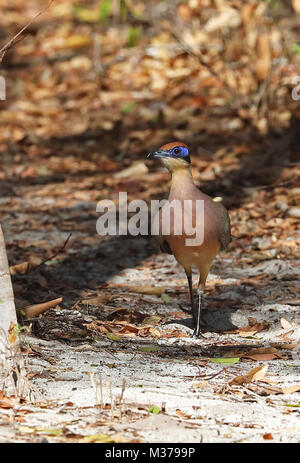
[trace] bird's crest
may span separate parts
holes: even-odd
[[[184,143],[179,141],[175,141],[164,145],[159,148],[161,150],[165,150],[167,151],[175,147],[180,146],[178,147],[183,147],[188,148],[188,146]]]

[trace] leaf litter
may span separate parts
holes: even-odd
[[[49,307],[44,313],[19,321],[31,327],[31,334],[22,333],[30,380],[36,388],[34,401],[22,402],[4,389],[0,396],[0,441],[99,442],[160,441],[163,428],[165,440],[208,441],[299,440],[298,410],[299,398],[299,315],[299,167],[296,141],[299,111],[290,98],[290,82],[299,58],[295,26],[288,29],[292,46],[286,51],[285,27],[291,21],[290,12],[282,5],[278,10],[266,2],[204,2],[203,6],[193,0],[176,5],[179,20],[175,35],[172,12],[150,24],[146,2],[126,2],[116,21],[109,2],[93,2],[79,7],[73,0],[54,5],[32,25],[26,38],[6,55],[1,72],[14,85],[1,113],[1,206],[15,294],[20,311],[32,306]],[[231,216],[233,240],[229,249],[217,258],[207,285],[203,314],[207,325],[200,340],[191,339],[190,316],[180,310],[189,306],[185,275],[169,256],[161,255],[147,239],[103,239],[95,234],[97,200],[111,198],[118,204],[118,191],[127,191],[129,200],[139,197],[147,201],[168,194],[170,176],[145,161],[146,152],[170,139],[185,139],[192,147],[194,181],[211,196],[222,196]],[[13,36],[15,25],[33,17],[40,5],[18,1],[3,7],[3,33]],[[13,430],[9,422],[12,409],[20,425]],[[299,14],[297,1],[290,6]],[[219,39],[226,28],[226,42]],[[155,407],[161,411],[156,414],[149,411]]]

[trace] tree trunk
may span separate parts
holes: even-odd
[[[0,378],[3,388],[12,393],[17,397],[23,397],[25,390],[25,383],[26,373],[20,347],[19,337],[17,331],[17,321],[12,284],[10,274],[3,232],[0,224]]]
[[[14,300],[14,297],[9,268],[4,238],[1,226],[0,224],[0,329],[7,335],[12,322],[15,326],[17,322]]]

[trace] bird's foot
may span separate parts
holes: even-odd
[[[199,327],[195,328],[192,336],[193,338],[197,338],[201,337],[205,339],[206,339],[204,335],[201,332],[200,327],[198,328]]]

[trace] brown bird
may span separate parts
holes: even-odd
[[[188,147],[184,143],[176,141],[162,146],[156,151],[150,152],[146,158],[157,159],[168,169],[172,176],[171,187],[168,200],[156,214],[153,223],[154,234],[157,234],[160,245],[162,251],[174,255],[179,264],[183,266],[188,279],[194,330],[194,336],[199,336],[200,332],[201,299],[205,288],[206,280],[214,259],[220,250],[224,250],[231,240],[230,223],[228,212],[221,203],[215,201],[196,187],[192,177],[190,156]],[[199,269],[198,295],[198,306],[194,303],[192,279],[192,265]]]

